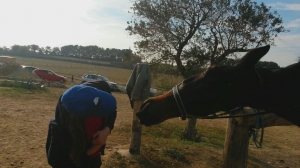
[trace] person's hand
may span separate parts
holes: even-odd
[[[105,127],[105,128],[93,134],[93,137],[92,144],[98,145],[102,145],[101,146],[105,144],[106,144],[107,137],[109,136],[110,132],[110,131],[109,127]]]
[[[86,153],[88,156],[95,154],[101,147],[103,145],[97,145],[93,144],[91,148],[90,147]]]
[[[98,151],[101,147],[102,145],[106,144],[106,142],[107,138],[110,133],[110,129],[107,127],[105,127],[105,128],[93,134],[93,138],[92,142],[93,146],[87,151],[87,155],[91,155]]]

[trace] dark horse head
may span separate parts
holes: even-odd
[[[271,70],[262,68],[255,68],[255,64],[269,51],[270,45],[253,49],[248,52],[238,63],[233,66],[219,65],[214,65],[208,68],[206,72],[190,78],[186,79],[181,83],[176,86],[170,91],[162,95],[148,99],[142,105],[137,115],[141,124],[148,126],[160,123],[168,119],[176,117],[190,117],[194,116],[203,117],[221,111],[228,111],[238,107],[252,107],[274,113],[299,126],[300,122],[300,63],[293,64],[285,68],[275,70]]]

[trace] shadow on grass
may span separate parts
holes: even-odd
[[[258,165],[262,167],[269,168],[276,168],[276,167],[269,164],[260,160],[250,156],[248,156],[248,160],[253,162]]]
[[[154,164],[141,154],[134,154],[134,155],[130,153],[128,149],[120,149],[120,150],[114,154],[118,157],[119,160],[123,160],[123,162],[126,162],[122,164],[127,164],[128,167],[135,167],[134,165],[139,166],[137,167],[149,168],[158,167],[156,166],[158,165]]]

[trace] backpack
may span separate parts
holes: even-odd
[[[55,117],[50,120],[49,125],[47,138],[46,143],[46,153],[49,166],[50,165],[53,167],[59,167],[63,165],[69,161],[69,154],[71,150],[72,140],[71,136],[67,130],[67,128],[66,123],[63,122],[65,117],[64,115],[67,115],[60,101],[59,101],[56,108]]]
[[[64,123],[60,123],[56,118],[50,119],[48,135],[46,145],[46,152],[47,156],[48,164],[54,168],[58,168],[67,167],[69,168],[78,167],[70,160],[69,156],[71,149],[72,141],[71,137],[66,128],[66,126]],[[82,161],[83,165],[79,167],[82,168],[99,168],[101,165],[101,159],[98,157],[93,158],[89,157],[86,154],[86,158],[85,156]],[[101,149],[101,153],[103,153],[104,152],[105,144]]]

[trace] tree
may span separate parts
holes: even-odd
[[[10,51],[10,49],[8,47],[4,46],[3,45],[3,50],[6,51]]]
[[[20,54],[24,54],[29,53],[29,48],[31,47],[27,46],[14,45],[11,47],[11,51],[14,53]]]
[[[276,68],[274,69],[279,68],[281,67],[276,63],[271,61],[270,61],[259,61],[256,65],[256,67],[265,68]]]
[[[20,46],[18,51],[17,52],[21,54],[27,54],[31,51],[29,51],[30,47],[28,46]]]
[[[203,1],[193,0],[189,1],[173,0],[147,0],[149,1],[140,0],[135,2],[132,8],[136,17],[133,21],[128,22],[128,26],[126,29],[130,35],[138,35],[143,39],[134,43],[139,50],[139,55],[146,57],[154,57],[159,60],[163,61],[168,60],[172,60],[176,62],[178,68],[185,78],[185,69],[180,58],[184,48],[188,44],[190,40],[200,38],[199,33],[201,30],[206,29],[207,20],[212,11],[211,5],[209,1]]]
[[[135,42],[135,46],[138,50],[137,54],[148,59],[153,59],[160,61],[175,62],[180,73],[185,78],[192,74],[186,72],[187,64],[191,67],[203,67],[222,62],[225,59],[234,56],[234,52],[243,52],[247,51],[251,48],[267,44],[274,45],[274,40],[278,33],[287,31],[282,25],[282,20],[276,11],[271,13],[271,7],[266,7],[264,3],[258,4],[249,0],[137,0],[133,5],[133,19],[129,21],[126,29],[130,35],[140,36],[141,40]],[[193,139],[195,135],[195,131],[196,119],[189,119],[189,120],[183,136],[189,139]]]
[[[39,48],[39,46],[34,44],[33,44],[29,46],[31,51],[33,51],[33,53],[37,53],[36,52]]]
[[[257,68],[262,68],[277,69],[281,67],[275,62],[269,61],[268,61],[260,61],[256,63],[255,66]],[[221,63],[218,64],[225,65],[230,65],[232,66],[236,64],[240,59],[237,59],[228,58],[224,59]]]
[[[50,46],[46,46],[45,49],[45,54],[48,55],[51,51],[51,47]]]
[[[11,51],[15,53],[17,53],[19,50],[21,46],[19,45],[15,45],[11,46]]]
[[[41,55],[45,54],[45,49],[46,48],[42,47],[38,49],[38,53]]]
[[[140,63],[142,62],[140,57],[134,54],[132,50],[130,49],[124,49],[122,55],[123,61],[130,63],[137,64],[135,63]]]
[[[55,55],[56,56],[61,54],[60,48],[58,47],[53,47],[51,53],[51,55]]]
[[[61,54],[65,56],[75,56],[75,51],[77,50],[75,50],[73,45],[67,45],[62,47],[61,48]]]

